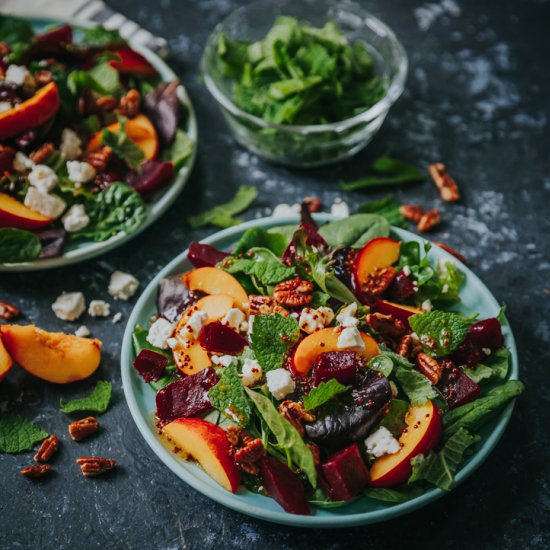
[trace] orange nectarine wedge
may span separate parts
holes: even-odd
[[[379,237],[368,242],[358,253],[354,265],[354,275],[356,287],[360,290],[367,280],[369,275],[379,268],[389,267],[399,259],[400,251],[400,242],[386,237]]]
[[[11,227],[21,229],[36,229],[44,226],[52,222],[53,220],[27,207],[16,199],[4,193],[0,193],[0,228],[5,227]]]
[[[3,343],[2,337],[0,333],[0,381],[2,381],[8,373],[13,365],[13,361],[11,357],[8,353]]]
[[[188,375],[195,374],[213,365],[207,351],[202,348],[198,341],[193,343],[188,348],[180,338],[177,338],[178,342],[172,351],[173,356],[176,366],[183,374]]]
[[[208,322],[218,321],[223,318],[228,311],[233,307],[234,302],[234,298],[227,294],[211,294],[200,299],[183,313],[176,327],[176,334],[180,331],[188,321],[193,314],[198,311],[204,311],[208,316]]]
[[[18,365],[30,373],[44,380],[55,383],[67,383],[84,379],[91,375],[98,368],[101,357],[101,341],[94,339],[82,338],[72,335],[61,333],[52,333],[44,331],[32,325],[1,325],[0,330],[2,340],[7,351]]]
[[[381,313],[385,315],[389,315],[401,321],[407,326],[409,317],[415,314],[424,312],[422,309],[411,306],[396,303],[385,300],[377,300],[372,307],[372,311]]]
[[[335,351],[345,351],[337,346],[338,342],[339,332],[333,328],[326,328],[315,332],[303,339],[296,349],[293,357],[292,364],[294,371],[299,374],[304,375],[308,373],[313,366],[316,359],[321,353]],[[367,334],[361,332],[361,337],[365,345],[365,349],[357,348],[346,348],[346,351],[355,351],[367,360],[379,354],[378,346],[374,338]]]
[[[208,294],[226,294],[232,296],[235,302],[235,306],[241,309],[247,309],[243,306],[248,302],[248,295],[237,279],[230,274],[220,269],[213,267],[202,267],[193,270],[182,275],[182,279],[185,285],[191,290],[198,290]]]

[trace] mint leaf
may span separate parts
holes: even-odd
[[[374,238],[379,237],[385,237],[389,235],[390,229],[389,224],[385,218],[376,214],[355,214],[343,219],[328,223],[322,226],[319,231],[322,237],[333,247],[344,246],[359,248]]]
[[[192,228],[196,228],[208,225],[213,225],[224,228],[240,224],[241,220],[235,218],[234,216],[246,210],[254,200],[258,193],[257,189],[253,187],[243,185],[239,187],[234,197],[229,202],[214,207],[200,214],[188,218],[188,223]]]
[[[479,436],[473,436],[466,430],[461,428],[449,438],[442,449],[438,453],[431,452],[427,456],[421,455],[417,455],[410,461],[413,468],[412,473],[409,479],[409,484],[419,480],[423,480],[444,490],[449,490],[452,484],[458,466],[463,462],[465,451],[480,439]]]
[[[67,414],[75,412],[88,411],[103,413],[107,410],[110,402],[112,391],[112,384],[107,381],[98,381],[92,392],[85,397],[68,401],[60,400],[60,410]]]
[[[409,319],[409,323],[414,332],[418,335],[423,345],[425,351],[439,357],[448,355],[455,351],[464,340],[472,321],[467,320],[455,313],[439,311],[431,311],[412,315]]]
[[[250,346],[257,361],[258,361],[264,372],[279,368],[283,365],[285,357],[289,350],[300,338],[300,331],[298,323],[294,318],[290,317],[286,318],[278,314],[265,315],[255,316],[252,325],[252,330],[250,336]]]
[[[379,353],[379,354],[371,359],[368,364],[369,367],[382,373],[384,376],[389,377],[395,368],[404,368],[409,370],[413,368],[413,364],[411,363],[405,358],[398,354],[383,348]]]
[[[406,426],[405,417],[409,408],[409,404],[407,401],[398,399],[391,399],[389,407],[389,411],[383,418],[380,425],[387,428],[391,432],[394,437],[399,438],[401,435],[403,430]]]
[[[407,396],[413,405],[423,405],[429,400],[436,398],[438,394],[428,379],[420,373],[414,370],[410,370],[403,368],[396,370],[395,376],[403,391]]]
[[[252,248],[258,247],[267,249],[274,253],[278,257],[282,256],[288,244],[289,240],[284,234],[268,231],[258,227],[251,227],[245,231],[233,249],[233,255],[236,256],[240,254],[248,252]],[[294,227],[291,232],[294,233]]]
[[[313,388],[303,399],[304,406],[306,410],[312,410],[322,405],[337,395],[346,391],[350,388],[349,387],[341,384],[335,379],[330,379],[329,381],[320,383],[317,387]]]
[[[364,493],[367,497],[384,502],[397,503],[402,503],[418,497],[424,493],[424,488],[419,485],[414,485],[412,486],[406,486],[398,489],[380,488],[369,488],[364,491]]]
[[[252,412],[250,403],[245,392],[242,382],[235,364],[230,366],[222,369],[217,369],[217,373],[220,377],[218,383],[209,391],[209,395],[212,406],[243,427],[248,424]]]
[[[379,200],[373,201],[358,206],[357,211],[363,213],[367,213],[376,214],[385,218],[388,222],[391,225],[404,228],[408,225],[406,220],[400,212],[400,204],[396,202],[392,196],[389,195]]]
[[[517,380],[510,380],[502,384],[491,389],[486,395],[471,402],[449,411],[444,416],[444,436],[447,438],[462,428],[472,432],[477,432],[481,426],[496,415],[501,409],[513,399],[521,394],[524,389],[523,383]]]
[[[502,380],[506,378],[509,369],[510,351],[504,347],[493,352],[479,363],[473,368],[465,368],[464,371],[471,379],[478,383],[484,380],[497,379]]]
[[[31,261],[37,258],[40,253],[42,247],[39,238],[29,231],[12,228],[0,228],[0,263],[10,263]]]
[[[275,407],[269,398],[248,388],[245,388],[246,393],[253,402],[260,415],[276,438],[278,449],[286,451],[292,461],[306,476],[313,487],[317,487],[317,475],[312,453],[298,432],[279,412]]]
[[[48,433],[34,423],[29,421],[21,416],[9,413],[0,413],[0,452],[11,453],[16,453],[32,449],[36,443],[43,440],[48,437]]]
[[[194,143],[188,135],[182,129],[177,129],[174,140],[170,146],[163,153],[162,157],[163,161],[168,161],[172,162],[176,171],[181,168],[192,154],[194,149]]]
[[[116,156],[126,163],[129,168],[136,170],[140,168],[141,163],[145,160],[145,156],[143,150],[134,143],[126,134],[126,119],[123,117],[119,117],[120,126],[118,132],[113,132],[107,128],[103,128],[101,138],[102,143],[110,147]]]

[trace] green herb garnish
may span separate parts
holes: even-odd
[[[110,147],[116,156],[126,163],[130,169],[138,170],[145,157],[143,150],[134,143],[126,134],[126,119],[123,117],[119,117],[120,128],[116,133],[106,128],[102,129],[101,139],[102,143]]]
[[[112,392],[112,384],[107,381],[98,381],[92,392],[88,395],[81,398],[68,401],[60,400],[60,410],[65,413],[69,414],[69,413],[85,411],[91,411],[99,413],[104,413],[109,406]]]
[[[304,406],[306,410],[312,410],[324,404],[334,397],[348,390],[349,387],[341,384],[336,379],[332,379],[326,382],[322,382],[316,387],[311,390],[303,399]]]
[[[250,402],[246,395],[244,387],[235,365],[217,370],[220,379],[216,385],[209,391],[209,395],[212,406],[222,412],[223,414],[243,427],[248,424],[252,411]]]
[[[11,453],[16,453],[32,449],[36,443],[43,440],[48,437],[48,433],[32,422],[18,415],[7,413],[0,413],[0,452]]]

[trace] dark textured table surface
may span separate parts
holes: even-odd
[[[211,230],[190,231],[184,220],[192,213],[228,199],[242,182],[257,186],[261,194],[246,218],[264,216],[279,202],[296,202],[306,195],[320,196],[327,205],[340,195],[335,181],[361,175],[372,158],[390,147],[396,156],[424,165],[437,161],[446,162],[461,185],[464,200],[458,205],[441,204],[432,184],[427,183],[398,191],[399,199],[441,207],[444,221],[433,237],[459,248],[499,301],[504,301],[518,344],[525,392],[517,404],[508,429],[490,458],[462,485],[441,500],[407,516],[379,525],[327,531],[287,528],[251,519],[210,501],[178,479],[152,453],[136,429],[124,400],[120,381],[119,358],[124,322],[114,325],[108,320],[82,319],[104,343],[104,361],[95,379],[110,379],[115,384],[112,408],[102,418],[103,434],[81,445],[67,441],[67,419],[58,409],[59,398],[89,390],[90,381],[59,388],[14,370],[0,386],[0,409],[17,411],[63,437],[63,447],[54,464],[55,474],[45,483],[31,483],[16,472],[31,461],[31,454],[0,455],[0,548],[256,548],[331,547],[395,548],[407,545],[444,548],[548,548],[550,544],[550,389],[548,373],[550,357],[550,261],[548,250],[550,183],[550,137],[548,129],[550,78],[548,68],[550,4],[542,0],[412,2],[408,0],[377,0],[363,3],[394,28],[409,53],[410,71],[406,91],[372,145],[353,160],[329,169],[305,172],[268,165],[234,144],[214,103],[199,82],[197,66],[209,30],[240,2],[228,0],[115,0],[110,4],[169,41],[173,54],[170,62],[187,87],[197,111],[200,139],[197,161],[187,188],[166,215],[143,234],[116,251],[95,260],[61,270],[30,274],[0,274],[0,296],[20,306],[25,320],[51,330],[75,331],[76,325],[57,320],[50,307],[60,291],[83,291],[88,299],[109,299],[106,288],[111,271],[118,268],[136,274],[143,288],[156,272],[191,241],[208,235]],[[82,477],[74,461],[81,454],[114,457],[121,464],[116,475],[90,480]],[[133,303],[110,303],[128,319]],[[364,201],[364,196],[349,193],[345,198],[351,206]]]

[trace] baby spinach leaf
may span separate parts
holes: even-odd
[[[396,202],[392,196],[389,195],[379,200],[361,204],[357,209],[358,212],[376,214],[385,218],[388,222],[391,225],[404,228],[407,227],[407,222],[400,212],[400,204]]]
[[[359,248],[374,238],[388,236],[390,231],[389,222],[381,216],[374,214],[356,214],[344,219],[328,223],[321,227],[319,232],[324,239],[333,247],[342,246],[347,246]]]
[[[252,248],[258,247],[265,248],[273,252],[276,256],[281,257],[285,250],[290,239],[287,240],[286,236],[280,233],[273,231],[267,231],[259,227],[251,227],[245,231],[233,249],[233,255],[237,256],[237,255],[248,252]]]
[[[243,427],[249,423],[252,411],[250,402],[246,395],[245,390],[235,364],[228,367],[217,369],[217,373],[220,377],[218,383],[209,391],[209,395],[212,406],[216,408],[226,416]]]
[[[387,428],[391,432],[394,437],[399,438],[401,435],[403,430],[406,426],[405,417],[409,408],[409,404],[407,401],[398,399],[391,399],[389,407],[389,411],[383,418],[380,425]]]
[[[0,228],[0,263],[6,263],[27,262],[36,259],[39,255],[42,247],[39,238],[31,232],[25,230],[12,228]]]
[[[423,487],[418,484],[414,484],[416,485],[401,487],[397,489],[383,488],[369,488],[364,491],[364,493],[367,497],[384,502],[395,503],[402,503],[418,497],[425,492]]]
[[[341,302],[347,304],[354,302],[358,302],[357,298],[349,288],[341,281],[337,278],[334,272],[329,269],[331,260],[329,256],[320,257],[317,252],[307,253],[307,258],[310,268],[310,275],[324,293]]]
[[[168,161],[172,162],[176,171],[180,169],[191,156],[194,149],[194,143],[188,135],[182,129],[177,129],[173,143],[163,153],[162,157],[163,161]]]
[[[341,384],[335,379],[331,379],[328,381],[322,382],[316,387],[311,389],[309,393],[303,399],[304,406],[306,410],[312,410],[322,405],[337,395],[346,391],[350,388],[349,387]]]
[[[395,376],[405,394],[413,405],[423,405],[429,400],[436,398],[438,394],[428,379],[420,373],[414,370],[410,370],[403,368],[396,370]]]

